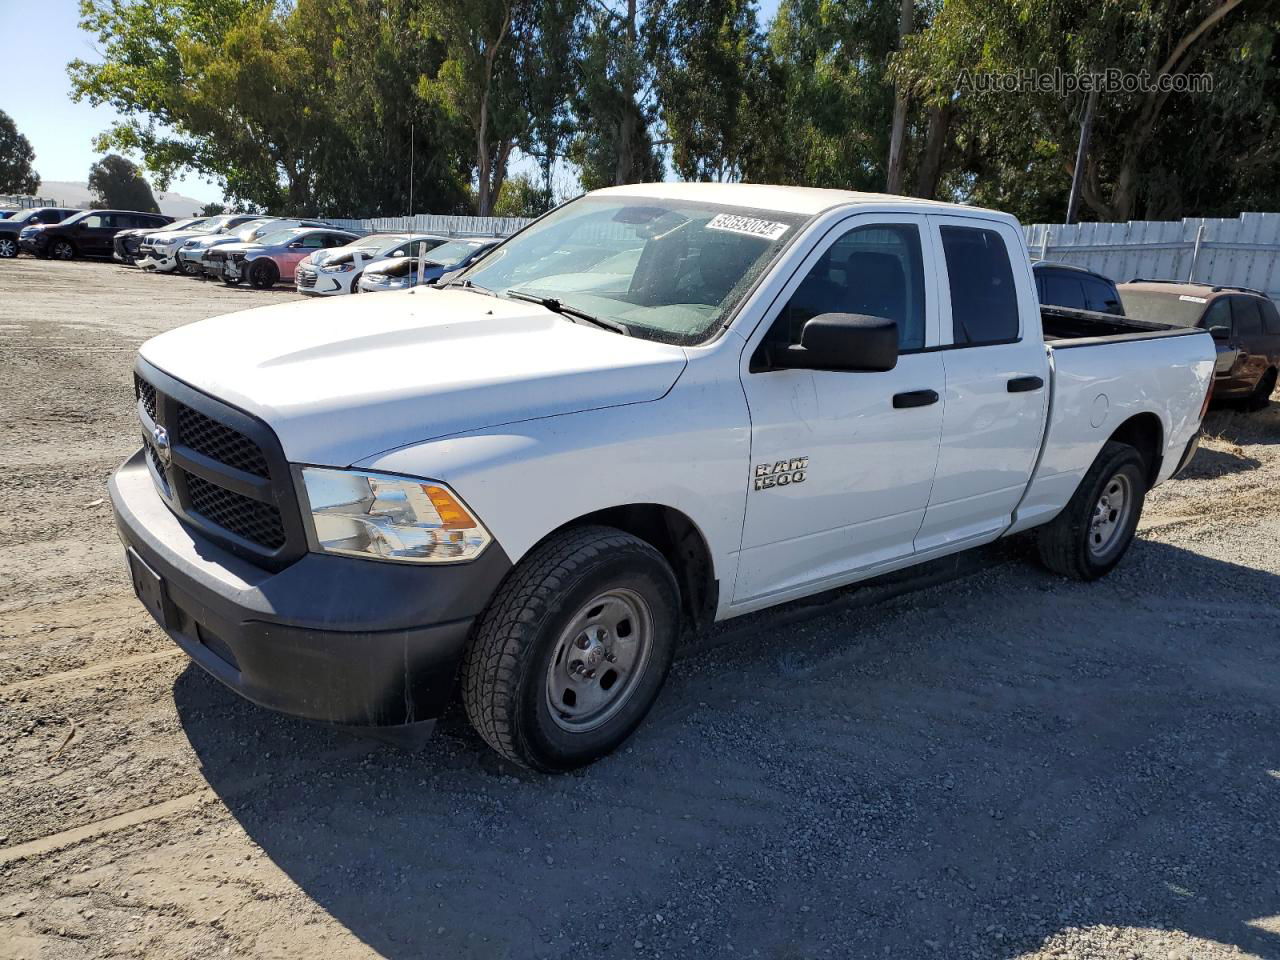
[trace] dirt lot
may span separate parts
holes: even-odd
[[[133,350],[148,335],[203,317],[289,298],[101,265],[23,260],[0,261],[0,427],[5,463],[0,489],[0,957],[766,957],[1280,957],[1280,445],[1280,404],[1262,414],[1212,413],[1212,438],[1187,475],[1152,495],[1140,540],[1115,575],[1093,586],[1062,582],[1029,561],[1024,541],[932,568],[922,591],[877,584],[734,622],[684,649],[657,707],[630,747],[579,775],[547,779],[506,768],[455,718],[417,755],[280,718],[237,699],[180,656],[129,594],[105,496],[106,475],[136,444],[129,371]]]

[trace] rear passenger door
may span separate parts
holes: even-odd
[[[928,217],[940,255],[940,320],[945,381],[943,429],[936,473],[925,519],[915,542],[917,553],[992,539],[1008,525],[1030,479],[1044,430],[1049,389],[1047,354],[1037,319],[1039,308],[1029,269],[1013,270],[1011,256],[1021,256],[1022,244],[1015,228],[1005,221],[939,216]]]
[[[1231,343],[1240,352],[1236,370],[1242,386],[1253,387],[1265,373],[1269,365],[1263,328],[1263,319],[1258,298],[1245,296],[1231,296],[1230,300],[1233,320],[1233,337]]]

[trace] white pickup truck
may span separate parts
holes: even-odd
[[[1043,562],[1059,574],[1089,580],[1113,568],[1132,540],[1147,489],[1173,476],[1193,455],[1210,388],[1216,350],[1206,331],[1040,307],[1021,229],[1001,212],[877,195],[772,186],[661,183],[599,190],[547,214],[444,285],[375,297],[277,305],[195,323],[158,336],[142,346],[134,374],[144,445],[111,479],[111,494],[135,589],[152,614],[194,661],[253,702],[297,716],[417,741],[457,694],[482,737],[506,758],[540,770],[569,770],[611,751],[635,729],[658,696],[681,632],[1037,528]]]

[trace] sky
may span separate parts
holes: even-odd
[[[44,181],[86,181],[91,164],[102,156],[92,148],[93,137],[109,128],[118,115],[109,106],[93,107],[86,102],[73,103],[65,64],[74,59],[99,60],[93,38],[78,28],[78,4],[73,0],[0,0],[0,58],[7,81],[0,85],[0,110],[7,112],[35,149],[35,167]],[[222,200],[220,187],[190,174],[171,182],[169,189],[205,202]],[[779,0],[761,0],[761,23],[771,20]],[[512,172],[519,172],[524,168],[516,163]]]
[[[92,37],[78,28],[78,4],[73,0],[0,0],[0,48],[7,81],[0,88],[0,108],[12,117],[18,129],[30,141],[36,154],[34,166],[44,181],[87,181],[91,164],[102,156],[92,148],[92,139],[111,125],[117,114],[109,107],[92,107],[87,102],[73,103],[65,64],[74,59],[98,60]],[[206,202],[221,200],[221,189],[196,177],[188,176],[171,182],[169,189]]]

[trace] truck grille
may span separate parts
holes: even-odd
[[[135,392],[144,412],[160,430],[143,429],[144,448],[162,497],[174,512],[212,538],[263,567],[280,567],[301,555],[307,549],[289,468],[273,432],[259,421],[162,374],[141,360],[135,378]]]
[[[286,540],[280,511],[273,506],[249,498],[206,481],[191,473],[185,478],[193,509],[215,523],[250,541],[273,550],[283,546]]]
[[[269,477],[267,461],[259,447],[241,433],[198,412],[185,405],[178,405],[178,434],[183,444],[215,460],[261,477]]]

